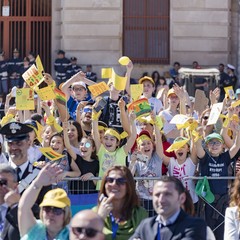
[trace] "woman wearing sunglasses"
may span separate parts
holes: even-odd
[[[135,182],[132,175],[130,171],[127,167],[123,166],[114,166],[109,168],[105,174],[102,181],[99,194],[100,194],[98,205],[95,209],[99,215],[103,218],[105,223],[104,229],[104,233],[106,236],[106,240],[125,240],[130,238],[141,221],[143,219],[147,217],[147,211],[139,205],[139,200],[135,190]]]
[[[70,201],[68,197],[66,192],[62,189],[58,188],[51,190],[46,193],[42,202],[39,206],[40,206],[40,220],[37,220],[34,216],[32,212],[32,208],[37,198],[39,193],[43,186],[47,186],[61,180],[63,170],[57,165],[48,163],[39,173],[37,177],[24,192],[19,202],[18,213],[18,219],[20,235],[22,240],[69,240],[69,231],[67,227],[66,227],[69,223],[71,218]]]

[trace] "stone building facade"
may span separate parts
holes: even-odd
[[[157,70],[162,73],[170,68],[174,61],[179,61],[182,66],[190,66],[195,59],[203,67],[216,67],[221,62],[225,64],[230,63],[237,67],[240,60],[239,41],[239,0],[170,0],[170,60],[168,65],[135,64],[133,77],[138,78],[144,70],[150,72]],[[52,56],[56,56],[57,49],[62,49],[66,51],[66,57],[76,56],[80,65],[84,66],[91,63],[99,77],[101,68],[111,66],[122,71],[122,67],[119,66],[118,59],[122,56],[123,26],[123,0],[52,0]]]

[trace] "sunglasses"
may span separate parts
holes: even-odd
[[[118,178],[106,177],[106,183],[113,183],[115,181],[118,186],[123,185],[128,181],[124,178]]]
[[[44,206],[43,209],[43,211],[47,212],[45,213],[50,213],[52,211],[53,214],[56,215],[60,215],[64,213],[65,212],[64,209],[55,207],[48,206]]]
[[[84,107],[83,112],[88,113],[92,112],[92,108],[85,108]]]
[[[210,117],[208,116],[203,116],[202,118],[205,120],[206,120]]]
[[[79,235],[83,233],[86,237],[91,238],[95,237],[97,234],[98,233],[102,233],[101,231],[91,228],[76,227],[72,227],[71,229],[75,236],[79,237]]]
[[[7,180],[5,179],[0,179],[0,186],[7,185]]]
[[[219,146],[223,143],[219,141],[209,141],[207,144],[210,146],[215,146],[213,145]]]

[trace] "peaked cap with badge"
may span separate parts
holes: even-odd
[[[7,142],[20,141],[26,139],[28,136],[29,138],[29,132],[33,131],[31,130],[33,129],[25,124],[17,122],[12,122],[3,126],[0,130],[0,134],[6,135],[5,136],[5,138]]]

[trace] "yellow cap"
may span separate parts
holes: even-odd
[[[66,206],[70,206],[71,204],[70,200],[67,195],[67,194],[64,190],[60,188],[56,188],[56,189],[51,190],[47,192],[44,196],[42,203],[39,205],[40,207],[49,206],[61,208],[65,208]]]
[[[155,82],[154,81],[151,77],[145,76],[140,79],[139,80],[139,84],[141,84],[145,81],[150,81],[155,87]]]

